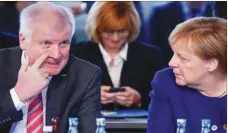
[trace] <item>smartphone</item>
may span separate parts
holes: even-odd
[[[120,92],[124,92],[125,90],[125,88],[115,88],[113,87],[109,89],[110,94],[111,93]]]

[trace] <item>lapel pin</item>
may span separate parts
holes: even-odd
[[[61,76],[66,76],[66,74],[62,74]]]
[[[216,125],[212,125],[211,129],[212,131],[216,131],[218,128],[218,126]]]
[[[58,133],[59,131],[60,121],[58,117],[56,116],[51,119],[51,123],[53,128],[53,133],[56,132]]]

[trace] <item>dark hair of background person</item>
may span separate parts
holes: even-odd
[[[17,1],[3,1],[2,3],[6,5],[15,5]]]
[[[17,35],[19,31],[19,13],[15,5],[16,5],[16,2],[15,1],[12,1],[8,2],[3,2],[3,4],[0,9],[0,31],[3,32],[9,33]]]
[[[5,48],[7,48],[17,46],[19,45],[19,40],[18,36],[13,34],[2,32],[0,32],[0,49]]]
[[[3,32],[9,33],[17,35],[19,34],[19,16],[21,11],[26,7],[36,2],[34,1],[3,1],[5,2],[1,2],[0,11],[0,31]]]
[[[217,17],[221,17],[222,18],[227,19],[227,1],[214,1],[216,2],[212,2],[213,16]]]

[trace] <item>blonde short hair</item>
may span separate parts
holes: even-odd
[[[113,31],[119,29],[117,28],[122,28],[129,31],[129,35],[127,39],[127,41],[132,41],[136,38],[137,38],[140,31],[140,25],[141,25],[138,13],[135,8],[133,2],[127,1],[101,1],[103,2],[98,1],[100,2],[95,2],[89,12],[85,28],[86,29],[86,33],[89,39],[98,43],[100,43],[101,42],[100,37],[101,32],[108,31]]]
[[[227,22],[225,19],[214,17],[197,17],[188,20],[176,26],[176,27],[171,33],[169,38],[169,42],[171,46],[175,44],[177,41],[182,40],[188,41],[191,40],[192,44],[193,51],[202,59],[206,60],[213,59],[217,59],[219,60],[219,64],[217,68],[217,71],[224,73],[228,72],[227,71]]]

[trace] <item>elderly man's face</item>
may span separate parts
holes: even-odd
[[[191,42],[181,41],[177,41],[176,44],[174,44],[172,48],[174,52],[174,54],[172,58],[169,63],[169,66],[173,68],[173,71],[175,75],[176,81],[177,84],[183,86],[185,85],[190,86],[194,86],[202,83],[202,80],[209,74],[207,69],[208,63],[208,61],[204,60],[203,60],[193,52],[193,50],[191,47],[192,43]]]
[[[41,66],[49,75],[55,75],[59,74],[66,64],[68,60],[69,56],[70,43],[71,37],[71,27],[69,23],[66,23],[62,21],[57,18],[50,16],[49,19],[39,19],[30,27],[33,29],[32,32],[28,38],[27,38],[22,35],[20,35],[20,44],[21,48],[25,51],[25,55],[29,57],[29,65],[31,66],[37,59],[39,57],[46,52],[50,53],[48,57],[46,59]]]

